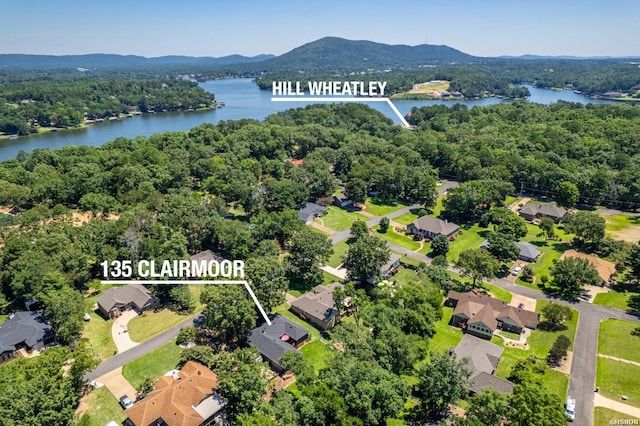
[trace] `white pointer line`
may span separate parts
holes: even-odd
[[[272,97],[270,101],[277,102],[386,102],[392,109],[394,113],[398,116],[404,127],[410,128],[411,127],[404,117],[389,98],[385,97],[322,97],[308,96],[306,97]]]
[[[195,280],[191,281],[187,280],[101,280],[101,284],[105,285],[112,284],[166,284],[171,285],[194,284],[200,285],[209,284],[231,284],[244,285],[250,296],[258,308],[261,314],[265,320],[268,326],[271,326],[272,324],[263,308],[246,280]]]

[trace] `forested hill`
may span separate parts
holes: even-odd
[[[246,63],[264,61],[274,56],[265,54],[249,57],[236,54],[217,58],[211,57],[167,56],[149,58],[141,56],[129,55],[107,54],[65,55],[61,56],[47,55],[5,54],[0,54],[0,69],[48,69],[71,68],[85,68],[89,69],[102,68],[129,68],[157,66],[173,67],[178,66],[215,66]]]

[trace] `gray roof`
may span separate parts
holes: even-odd
[[[326,286],[321,285],[314,287],[311,293],[303,295],[297,299],[291,302],[291,305],[297,308],[308,316],[324,321],[328,321],[339,312],[335,308],[335,303],[333,297],[333,290],[338,287],[343,287],[343,285],[339,283],[333,283]]]
[[[389,259],[380,269],[381,272],[385,272],[389,270],[393,265],[394,263],[398,261],[401,257],[400,255],[392,252],[390,255]]]
[[[423,216],[413,221],[412,225],[421,230],[430,232],[436,235],[442,234],[447,236],[455,232],[459,229],[459,226],[451,222],[446,221],[430,216]]]
[[[314,203],[309,202],[304,205],[299,211],[299,219],[307,222],[311,219],[317,215],[322,215],[326,210],[326,208]]]
[[[53,331],[50,325],[46,321],[46,319],[37,312],[21,311],[11,315],[0,327],[0,353],[11,351],[15,351],[15,345],[19,344],[23,342],[32,348],[37,342],[53,337]]]
[[[541,253],[536,247],[536,246],[528,242],[520,241],[515,243],[518,247],[520,251],[519,254],[520,257],[534,259],[541,255]]]
[[[501,393],[509,394],[513,394],[513,384],[508,381],[487,373],[481,372],[476,375],[471,379],[471,383],[470,390],[475,393],[479,393],[487,388],[491,388]]]
[[[520,213],[532,216],[539,214],[560,219],[566,216],[567,210],[554,204],[542,203],[533,204],[529,203],[522,207],[519,213]]]
[[[472,376],[480,372],[484,372],[491,374],[496,369],[501,356],[504,349],[501,347],[469,334],[465,334],[463,338],[456,347],[454,351],[458,359],[466,358],[469,360],[468,367],[472,372]]]
[[[210,250],[205,250],[203,251],[195,254],[191,256],[191,260],[196,261],[203,261],[207,262],[214,261],[221,262],[225,260],[227,260],[226,259],[214,253]]]
[[[154,297],[142,284],[131,284],[123,286],[108,288],[101,297],[97,301],[98,304],[104,311],[109,312],[115,307],[132,303],[141,308],[146,305],[154,299]]]
[[[288,319],[280,315],[276,315],[271,321],[271,326],[264,324],[250,331],[249,337],[247,339],[247,343],[252,346],[256,347],[263,357],[273,362],[278,363],[283,354],[289,351],[298,351],[294,347],[281,339],[284,334],[296,341],[303,340],[308,334],[307,330]]]

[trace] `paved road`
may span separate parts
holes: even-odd
[[[84,379],[87,381],[91,381],[117,368],[122,366],[167,343],[177,337],[181,328],[187,326],[192,325],[194,318],[189,318],[170,329],[145,341],[134,347],[114,356],[103,362],[93,370],[85,374]]]

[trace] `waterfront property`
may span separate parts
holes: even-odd
[[[467,333],[489,340],[495,331],[499,329],[510,332],[520,334],[524,328],[536,329],[541,318],[538,313],[526,310],[519,307],[514,307],[501,300],[495,299],[488,295],[471,291],[464,293],[449,291],[445,304],[454,308],[451,324],[460,327]]]
[[[194,361],[188,361],[177,374],[162,376],[154,384],[154,390],[143,399],[126,410],[127,418],[125,426],[170,425],[193,426],[224,424],[224,407],[227,402],[216,393],[218,385],[217,375],[204,365]]]
[[[0,362],[13,358],[19,350],[24,349],[28,352],[39,349],[51,344],[55,343],[55,336],[53,330],[46,320],[40,313],[31,311],[22,311],[11,314],[7,320],[0,325]]]
[[[98,311],[107,318],[113,319],[117,317],[126,310],[133,309],[140,313],[146,310],[158,307],[160,301],[150,291],[140,284],[130,284],[125,286],[114,287],[107,289],[101,297],[97,299]]]

